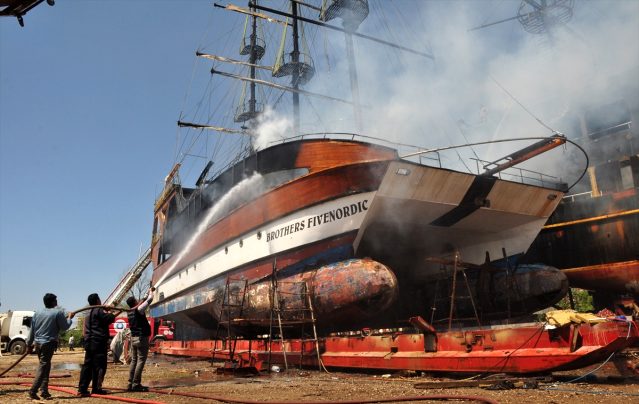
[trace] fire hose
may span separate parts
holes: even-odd
[[[0,373],[0,377],[1,377],[12,369],[19,363],[29,354],[30,354],[30,350],[28,348],[23,355],[11,365],[6,369],[1,372]]]
[[[360,400],[320,401],[305,401],[301,404],[361,404],[384,403],[415,401],[438,400],[463,400],[476,401],[489,404],[496,404],[498,402],[489,398],[469,395],[420,395],[415,396],[380,398]],[[149,392],[160,394],[212,400],[229,403],[238,404],[292,404],[292,402],[280,401],[261,401],[245,400],[207,394],[197,393],[191,393],[150,389]],[[164,404],[163,402],[143,399],[136,399],[112,395],[96,395],[92,394],[91,397],[134,403],[147,404]],[[75,391],[67,389],[66,387],[75,387],[70,385],[49,385],[49,389],[64,392],[69,394],[76,395]],[[29,386],[25,383],[0,381],[0,385],[16,385]]]
[[[126,311],[134,311],[137,306],[131,309],[120,308],[112,306],[104,305],[93,305],[91,306],[87,306],[77,310],[71,312],[74,316],[78,313],[80,312],[89,310],[95,308],[102,308],[106,310],[121,312]]]
[[[129,309],[117,308],[112,306],[102,305],[95,305],[93,306],[87,306],[72,312],[71,313],[75,316],[77,313],[95,308],[102,308],[107,310],[111,310],[119,312],[126,311],[130,311],[135,310],[135,308]],[[0,372],[0,377],[2,377],[12,369],[19,363],[28,355],[32,352],[29,346],[23,355],[19,358],[11,365],[6,369]]]
[[[131,403],[146,404],[165,404],[164,402],[151,400],[130,398],[112,395],[90,395],[98,398]],[[63,385],[65,386],[50,385],[47,387],[51,390],[58,391],[70,394],[76,396],[76,392],[65,387],[73,387],[75,386]],[[18,382],[14,382],[0,381],[0,385],[9,385],[30,386],[30,384]]]
[[[384,403],[435,400],[463,400],[476,401],[491,404],[497,404],[497,402],[489,398],[476,396],[458,395],[421,395],[419,396],[412,396],[368,399],[362,400],[326,401],[311,401],[297,402],[303,404],[361,404]],[[222,396],[217,396],[206,394],[175,392],[164,392],[160,390],[151,389],[152,392],[164,394],[178,395],[193,398],[207,399],[236,404],[290,404],[293,402],[279,401],[258,401],[235,399]]]

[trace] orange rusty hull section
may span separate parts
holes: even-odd
[[[531,246],[523,260],[525,262],[541,262],[561,269],[567,276],[571,286],[594,291],[600,294],[639,294],[639,198],[636,188],[625,191],[593,197],[567,197],[558,207]]]
[[[356,319],[367,319],[387,309],[398,297],[397,280],[393,272],[381,263],[368,259],[352,259],[320,267],[314,270],[287,276],[283,273],[278,274],[277,291],[277,304],[271,303],[273,296],[273,287],[270,279],[250,285],[246,294],[246,301],[240,312],[230,313],[235,323],[241,322],[245,325],[267,325],[272,315],[272,307],[278,307],[282,321],[303,321],[311,318],[310,307],[318,324],[340,324],[352,322]]]
[[[506,373],[517,374],[540,373],[581,368],[604,360],[612,354],[639,341],[639,334],[636,323],[621,321],[607,321],[596,325],[574,324],[547,331],[542,323],[536,323],[484,328],[471,328],[435,333],[400,332],[388,330],[375,330],[370,334],[358,331],[352,336],[339,336],[323,338],[318,341],[319,356],[325,367],[396,370],[416,370],[433,372],[486,373]],[[223,359],[230,359],[233,351],[233,359],[246,366],[265,365],[270,358],[271,364],[284,364],[284,350],[288,363],[319,366],[315,341],[295,339],[271,342],[270,353],[267,339],[248,340],[171,341],[162,343],[155,349],[158,353]]]
[[[573,268],[563,270],[572,286],[584,289],[604,291],[625,291],[639,295],[639,260],[633,260],[629,261],[610,263]]]

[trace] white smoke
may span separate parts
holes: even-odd
[[[370,2],[371,6],[384,7],[384,13],[372,12],[362,25],[359,32],[386,39],[420,51],[432,51],[435,61],[364,40],[356,40],[356,58],[364,116],[364,134],[429,148],[497,139],[552,135],[551,131],[535,119],[573,138],[579,128],[567,112],[582,109],[591,101],[596,105],[616,100],[618,90],[625,86],[610,87],[611,78],[620,75],[630,88],[636,88],[639,77],[627,73],[639,65],[639,43],[633,39],[639,37],[639,2],[612,1],[606,2],[575,2],[574,15],[565,25],[558,25],[552,32],[536,35],[525,32],[518,21],[514,20],[476,31],[468,31],[473,27],[515,15],[520,2],[399,2]],[[338,54],[329,80],[310,83],[309,90],[350,99],[347,62],[341,34],[332,34],[331,50]],[[337,104],[318,108],[319,102],[314,100],[313,108],[304,108],[309,118],[319,114],[326,129],[352,131],[352,109]],[[498,158],[530,143],[517,142],[474,148],[481,158],[490,159]],[[380,22],[382,18],[394,21],[386,26]],[[630,95],[635,106],[639,95]],[[465,157],[472,157],[471,150],[464,150]],[[394,9],[401,9],[402,13],[392,14]],[[503,86],[511,96],[498,86]]]
[[[255,130],[255,135],[253,139],[253,147],[258,150],[265,148],[272,142],[281,140],[291,135],[293,125],[291,119],[283,115],[277,113],[269,106],[267,106],[262,114],[261,113],[257,120],[257,126]]]
[[[551,135],[550,131],[535,119],[573,138],[581,128],[571,112],[615,101],[621,97],[637,105],[639,76],[639,41],[639,1],[576,1],[571,19],[547,33],[539,35],[527,33],[517,19],[473,31],[469,28],[515,16],[521,1],[458,1],[370,0],[371,12],[357,32],[434,55],[434,60],[354,37],[355,54],[363,121],[361,130],[356,126],[352,105],[304,95],[300,96],[301,132],[355,132],[388,140],[429,148],[496,139]],[[315,77],[302,89],[352,102],[344,34],[315,28],[305,24],[305,36],[315,69]],[[291,94],[274,91],[257,101],[274,104],[278,114],[268,108],[259,121],[253,145],[260,150],[272,142],[293,136]],[[501,157],[530,143],[519,142],[445,152],[449,163],[476,155],[487,160]],[[236,149],[214,148],[219,154],[213,157],[218,167],[225,165],[220,161],[245,145],[240,138],[231,137]],[[220,115],[203,120],[229,127],[236,125],[228,113],[232,106],[217,109]],[[261,63],[267,66],[273,64],[277,47],[268,35],[267,53]],[[233,57],[238,51],[234,42],[228,49],[210,49],[210,53]],[[259,78],[290,86],[290,77],[276,78],[267,75]],[[231,101],[221,91],[217,98],[225,102]],[[264,30],[273,30],[280,27],[264,24]],[[316,18],[312,11],[305,11],[304,17]],[[338,19],[328,22],[339,27],[342,22]],[[543,162],[548,167],[549,154],[544,154]],[[563,152],[553,152],[560,160]],[[502,90],[497,83],[504,87],[511,95]],[[227,41],[211,41],[217,45]],[[223,80],[215,76],[216,83]]]

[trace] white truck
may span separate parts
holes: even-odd
[[[4,352],[8,351],[15,355],[21,355],[26,352],[27,346],[27,342],[31,329],[31,325],[34,311],[10,311],[6,313],[0,313],[0,351]]]

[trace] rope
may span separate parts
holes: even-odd
[[[500,88],[509,96],[519,105],[541,125],[549,130],[555,134],[560,133],[544,123],[541,119],[536,116],[529,110],[516,98],[505,88],[491,75],[489,75],[489,76],[498,87]]]

